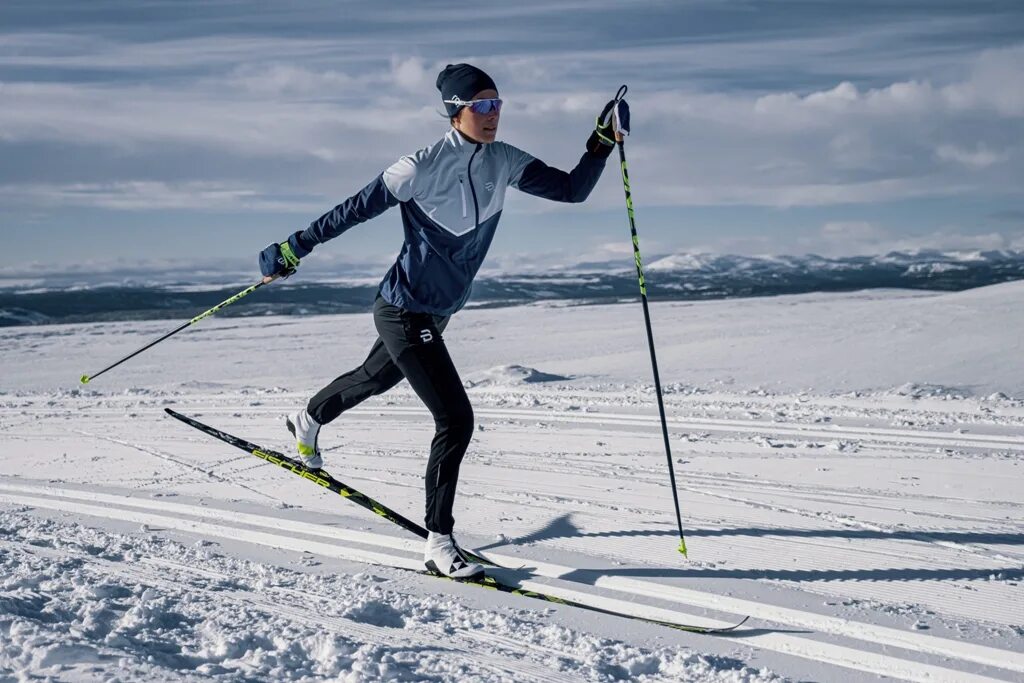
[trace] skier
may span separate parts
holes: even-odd
[[[324,465],[317,441],[321,427],[369,397],[381,394],[405,378],[432,414],[436,425],[425,476],[426,502],[425,528],[429,531],[423,561],[430,570],[458,579],[480,578],[484,569],[466,558],[453,537],[453,506],[460,465],[474,432],[473,410],[442,336],[451,316],[463,307],[498,225],[507,186],[554,201],[583,202],[593,189],[615,144],[614,132],[628,130],[628,107],[623,99],[610,101],[604,108],[575,168],[569,173],[551,167],[515,147],[495,140],[502,106],[495,83],[486,73],[470,64],[448,65],[435,80],[452,126],[440,140],[394,163],[362,190],[280,244],[272,244],[260,253],[260,266],[265,279],[290,274],[314,247],[399,204],[406,238],[396,261],[382,280],[372,311],[378,336],[363,364],[329,383],[286,421],[304,466],[316,470]]]

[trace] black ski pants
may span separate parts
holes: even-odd
[[[441,336],[450,318],[411,312],[388,303],[378,294],[373,311],[374,322],[379,336],[362,365],[337,378],[317,393],[308,404],[307,411],[321,425],[331,422],[343,412],[370,397],[384,393],[405,378],[432,414],[436,426],[425,477],[426,501],[425,527],[430,531],[447,534],[452,532],[454,524],[452,512],[460,466],[473,434],[474,424],[473,412],[461,380]]]

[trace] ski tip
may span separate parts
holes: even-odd
[[[89,375],[85,374],[80,377],[80,383],[84,385],[89,383],[90,379]]]
[[[684,557],[688,557],[687,548],[685,543],[685,539],[681,538],[678,550]]]

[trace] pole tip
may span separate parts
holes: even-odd
[[[685,541],[683,538],[681,538],[678,550],[684,557],[688,557]]]
[[[91,378],[87,375],[82,375],[80,379],[80,383],[84,385],[89,383],[90,379]]]

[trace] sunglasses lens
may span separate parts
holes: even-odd
[[[475,102],[471,105],[471,108],[474,113],[481,114],[488,114],[492,112],[500,112],[502,100],[496,98],[494,99],[488,99]]]

